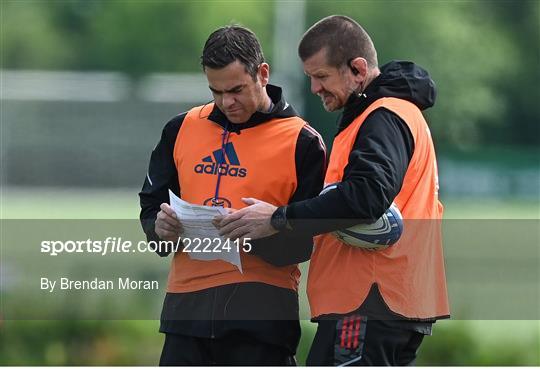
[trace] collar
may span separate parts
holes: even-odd
[[[238,133],[244,129],[250,128],[269,121],[273,119],[293,117],[298,115],[294,108],[286,102],[283,96],[281,88],[277,86],[268,84],[266,90],[273,104],[273,108],[268,112],[256,112],[249,118],[247,122],[240,124],[231,123],[223,113],[214,105],[213,110],[207,118],[221,126],[228,131]]]
[[[364,92],[360,94],[352,93],[349,97],[344,107],[338,127],[337,135],[351,124],[351,122],[370,106],[375,101],[382,96],[377,95],[377,86],[381,75],[379,75],[369,84]]]

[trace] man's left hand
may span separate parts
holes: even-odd
[[[277,230],[272,227],[270,221],[272,215],[277,208],[276,206],[254,198],[242,198],[242,201],[249,206],[236,211],[228,215],[216,217],[213,224],[219,229],[219,233],[225,238],[236,239],[257,239],[270,236],[278,232]]]

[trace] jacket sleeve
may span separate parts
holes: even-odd
[[[296,165],[297,187],[295,192],[289,202],[301,201],[318,195],[322,189],[326,167],[326,149],[323,141],[320,135],[310,126],[305,126],[301,131],[297,140],[295,156]],[[283,231],[269,237],[257,240],[252,240],[252,253],[260,257],[267,262],[277,266],[283,266],[307,261],[311,256],[313,245],[312,234],[289,231]]]
[[[186,114],[181,114],[170,120],[165,126],[162,132],[161,139],[152,152],[148,170],[142,189],[139,194],[141,210],[140,215],[141,224],[148,241],[160,241],[159,237],[155,232],[155,223],[157,214],[160,210],[160,204],[169,202],[168,188],[170,189],[178,196],[180,191],[175,163],[173,157],[173,152],[176,139],[178,133]],[[155,249],[160,256],[166,256],[170,254],[171,250],[163,250]]]
[[[333,189],[320,196],[289,205],[286,214],[292,227],[299,230],[306,230],[308,224],[311,234],[319,234],[349,227],[356,224],[374,222],[387,210],[401,189],[406,172],[414,150],[414,141],[411,133],[406,123],[394,113],[384,109],[377,109],[368,116],[360,128],[345,168],[343,180]]]

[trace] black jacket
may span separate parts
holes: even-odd
[[[261,340],[288,347],[294,353],[300,336],[298,317],[298,294],[291,290],[259,283],[237,283],[189,293],[168,293],[164,302],[160,331],[202,337],[221,337],[231,330],[241,330]],[[148,173],[140,194],[141,213],[140,217],[143,228],[149,240],[160,240],[154,230],[156,217],[161,203],[169,203],[168,192],[169,188],[178,195],[180,192],[177,172],[173,158],[173,151],[177,135],[185,117],[186,112],[175,117],[165,125],[160,141],[152,153]],[[322,188],[326,164],[326,154],[321,138],[310,129],[302,128],[297,140],[295,156],[297,176],[297,188],[290,201],[300,201],[316,196]],[[252,241],[252,253],[277,266],[293,264],[309,260],[312,250],[312,235],[293,232],[282,232],[268,238]],[[280,87],[268,85],[266,89],[274,105],[269,113],[256,112],[245,124],[232,124],[216,106],[207,119],[240,136],[243,131],[272,119],[297,116],[297,112],[284,100]],[[169,254],[169,249],[158,253],[164,257]],[[281,309],[268,309],[279,305]]]
[[[414,140],[406,123],[394,113],[384,108],[379,108],[372,112],[365,120],[359,130],[344,173],[343,180],[337,186],[337,191],[329,191],[318,197],[287,205],[286,216],[293,228],[302,233],[320,234],[348,227],[363,222],[372,222],[379,218],[389,207],[401,189],[406,171],[414,151]],[[434,82],[425,70],[411,62],[393,61],[381,67],[381,74],[371,82],[361,96],[351,95],[344,108],[337,134],[346,128],[376,100],[383,97],[394,97],[410,101],[423,110],[433,106],[436,95]],[[408,320],[392,312],[385,304],[375,283],[364,302],[355,313],[374,319],[383,319],[400,328],[413,330],[425,334],[431,334],[431,322]],[[326,319],[336,318],[332,315],[321,318]]]
[[[414,141],[408,126],[395,113],[380,107],[372,112],[366,119],[359,130],[347,165],[344,170],[343,181],[337,185],[337,191],[330,191],[315,198],[287,205],[286,215],[293,228],[305,229],[306,220],[312,234],[321,234],[354,225],[363,222],[373,222],[385,212],[401,189],[406,171],[414,150]],[[361,96],[351,95],[344,108],[337,134],[343,130],[373,102],[381,97],[394,97],[410,101],[423,110],[433,106],[435,99],[435,85],[425,70],[411,62],[393,61],[381,67],[381,74],[371,82]],[[318,219],[322,221],[309,221]]]

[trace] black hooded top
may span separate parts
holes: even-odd
[[[394,113],[384,108],[380,108],[373,111],[365,120],[359,130],[344,173],[343,180],[337,185],[337,189],[307,200],[292,203],[285,208],[287,218],[292,228],[301,233],[321,234],[355,225],[361,222],[372,222],[379,218],[389,207],[401,189],[406,171],[414,151],[414,139],[406,123]],[[336,136],[345,129],[377,99],[385,97],[393,97],[410,101],[423,110],[433,106],[436,96],[434,83],[425,70],[411,62],[401,61],[393,61],[381,67],[381,74],[369,84],[361,96],[354,94],[346,102]],[[432,321],[411,320],[392,312],[385,303],[376,284],[374,284],[365,300],[355,313],[368,316],[372,319],[385,320],[387,325],[430,335],[432,327]],[[319,320],[319,324],[330,325],[330,331],[335,330],[334,313]]]
[[[303,220],[310,220],[308,228],[312,234],[321,234],[357,224],[361,222],[373,222],[385,213],[401,189],[406,171],[414,151],[414,140],[406,123],[394,113],[384,108],[379,108],[372,112],[365,120],[359,130],[344,173],[343,180],[337,186],[337,190],[329,191],[317,197],[288,205],[286,209],[286,216],[293,229],[305,229]],[[410,101],[423,110],[433,106],[436,96],[434,83],[425,70],[411,62],[401,61],[393,61],[381,67],[381,74],[371,82],[361,96],[354,94],[350,96],[344,108],[337,134],[345,129],[377,99],[385,97],[393,97]],[[312,221],[317,219],[325,221]]]
[[[163,306],[160,328],[161,332],[185,336],[210,338],[235,337],[228,334],[238,332],[258,342],[270,343],[274,346],[287,348],[291,353],[295,352],[300,336],[298,295],[295,291],[258,282],[243,282],[218,286],[197,291],[182,293],[167,293]],[[187,114],[183,113],[173,118],[165,125],[161,139],[152,154],[147,175],[142,189],[139,194],[141,207],[140,219],[148,240],[160,240],[155,231],[155,221],[161,203],[168,202],[168,188],[179,195],[178,173],[174,162],[173,153],[177,135]],[[326,156],[320,137],[306,126],[300,130],[296,143],[295,160],[297,187],[290,201],[297,201],[316,196],[322,188]],[[252,240],[252,253],[273,265],[280,266],[298,263],[309,259],[312,251],[312,235],[287,231],[259,240]],[[232,124],[216,106],[207,119],[236,135],[260,124],[280,118],[298,116],[293,108],[286,102],[280,87],[267,84],[267,92],[273,103],[273,108],[268,112],[256,112],[244,124]],[[159,256],[166,256],[172,251],[157,249]]]

